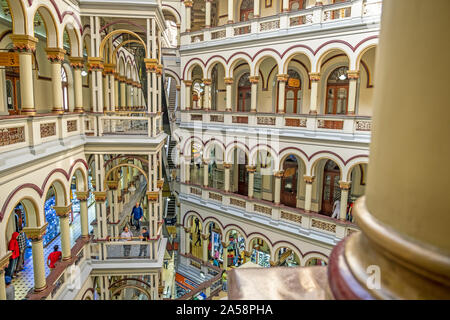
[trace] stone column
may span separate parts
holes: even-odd
[[[33,261],[34,283],[34,292],[41,292],[47,288],[45,273],[44,248],[43,250],[43,235],[45,234],[48,223],[46,224],[40,227],[32,228],[34,227],[27,227],[23,230],[28,238],[32,241],[32,255]]]
[[[225,170],[224,175],[224,191],[226,192],[230,192],[230,170],[232,166],[232,164],[230,163],[224,163],[223,165]]]
[[[223,269],[226,270],[228,269],[228,244],[224,242],[222,242],[223,250]]]
[[[122,108],[126,107],[126,77],[119,76],[120,82],[120,86],[121,94],[120,101],[120,105]]]
[[[119,78],[119,74],[118,72],[114,72],[114,84],[115,88],[114,103],[115,111],[118,111],[120,106],[119,96],[120,84]]]
[[[13,43],[15,50],[19,52],[20,87],[21,101],[21,114],[28,115],[35,115],[36,111],[34,103],[33,69],[33,53],[36,49],[37,38],[31,36],[14,34],[9,36]]]
[[[210,79],[203,79],[204,87],[204,104],[203,108],[205,111],[210,110],[211,110],[211,88],[212,80]],[[208,1],[207,3],[209,3]]]
[[[257,103],[258,85],[260,77],[258,76],[252,76],[248,78],[251,83],[251,112],[256,112],[257,110]]]
[[[110,107],[110,103],[108,89],[109,91],[108,84],[108,75],[104,69],[102,76],[103,86],[102,90],[103,92],[103,111],[109,111]]]
[[[127,79],[126,82],[127,99],[127,103],[126,106],[128,107],[132,107],[133,105],[132,97],[131,93],[132,81],[131,79]]]
[[[291,11],[289,9],[289,0],[282,0],[282,12],[287,12]]]
[[[278,113],[282,113],[281,114],[285,113],[285,89],[286,83],[288,80],[288,75],[286,74],[278,74],[277,76],[277,80],[279,84],[278,101]]]
[[[185,183],[190,183],[190,165],[191,165],[190,161],[186,161],[184,165],[185,165]]]
[[[262,0],[254,0],[254,18],[259,18],[260,16],[260,1]]]
[[[69,217],[72,210],[72,202],[67,206],[61,206],[63,207],[54,206],[53,209],[55,210],[56,214],[59,218],[60,225],[62,254],[62,261],[66,261],[71,259],[71,251],[70,232]]]
[[[89,191],[77,191],[76,194],[77,199],[80,201],[80,210],[81,230],[81,234],[84,239],[90,238],[89,237],[89,226],[88,209],[87,202],[89,195]]]
[[[211,26],[211,4],[212,0],[205,0],[205,28],[210,28]]]
[[[191,230],[189,228],[185,227],[184,226],[185,236],[185,254],[190,254],[190,236]]]
[[[233,78],[227,77],[229,78],[224,78],[224,80],[226,87],[226,111],[232,112],[231,111],[233,110],[232,95],[232,86],[234,81]]]
[[[202,259],[204,262],[208,262],[208,236],[207,234],[203,234],[201,235],[202,239]]]
[[[81,73],[84,67],[84,59],[81,57],[71,57],[70,60],[70,64],[73,70],[73,80],[75,100],[74,112],[78,112],[82,113],[84,112],[83,103],[83,94],[82,77]]]
[[[190,110],[191,108],[191,91],[192,81],[190,80],[184,80],[185,88],[185,110]]]
[[[348,103],[348,109],[347,114],[349,115],[353,115],[355,114],[356,102],[357,91],[357,87],[359,76],[359,71],[348,71],[347,73],[349,81]]]
[[[191,30],[191,10],[193,5],[193,1],[191,0],[187,0],[183,2],[185,6],[185,32],[190,32]]]
[[[275,181],[274,200],[274,204],[280,204],[281,188],[281,180],[284,174],[284,171],[279,171],[274,173]]]
[[[310,114],[317,114],[318,106],[318,88],[321,76],[320,73],[310,73],[311,89],[310,108]]]
[[[229,24],[234,23],[234,0],[228,0],[228,22]]]
[[[351,186],[351,182],[347,182],[341,181],[339,183],[341,191],[340,208],[340,220],[346,221],[347,206],[349,193],[349,190]]]
[[[329,262],[329,281],[331,290],[335,299],[393,299],[397,300],[422,299],[450,299],[450,241],[448,227],[450,223],[450,203],[442,199],[448,199],[448,183],[450,156],[450,138],[448,90],[450,62],[448,58],[449,40],[434,36],[450,28],[450,2],[446,0],[433,1],[433,6],[424,6],[421,0],[383,1],[383,7],[374,88],[372,139],[370,149],[366,194],[355,203],[354,214],[361,232],[353,233],[336,247],[331,254]],[[426,65],[418,65],[417,61],[427,61]],[[416,45],[417,39],[421,39],[421,46]],[[417,16],[422,23],[418,25]]]
[[[314,182],[315,178],[314,176],[306,176],[306,174],[303,178],[306,183],[305,188],[305,209],[304,207],[305,212],[311,212],[312,198],[312,186]]]
[[[52,100],[53,104],[52,113],[62,114],[65,110],[63,108],[62,84],[61,73],[61,67],[62,69],[61,63],[64,59],[65,50],[58,48],[46,48],[47,55],[47,59],[48,58],[51,64],[52,91]]]
[[[204,161],[203,159],[203,185],[204,187],[208,187],[209,181],[209,161],[205,159]]]
[[[248,198],[252,199],[254,195],[254,174],[256,170],[256,167],[254,166],[246,166],[246,168],[248,172],[248,179],[249,177],[248,186]]]
[[[6,300],[6,293],[5,274],[5,270],[7,267],[8,266],[10,257],[12,253],[11,251],[7,251],[9,252],[4,256],[0,258],[0,301],[5,300]]]

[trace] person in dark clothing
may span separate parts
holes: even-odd
[[[142,229],[142,233],[141,237],[140,237],[142,241],[148,241],[150,240],[149,233],[146,227],[143,227]],[[149,245],[140,245],[140,248],[139,257],[142,256],[146,257],[146,250],[148,246]]]
[[[197,239],[194,245],[198,245],[196,244],[199,243],[198,246],[201,246],[201,236],[200,229],[198,229],[197,234]]]
[[[136,228],[137,231],[140,231],[140,220],[142,219],[143,215],[143,210],[138,201],[134,207],[133,207],[131,215],[133,224]]]
[[[24,268],[24,261],[25,251],[27,246],[26,241],[27,241],[25,233],[21,230],[18,231],[19,235],[17,238],[20,253],[17,265],[17,272],[19,272],[23,270]]]
[[[197,218],[196,217],[194,221],[195,223],[195,232],[198,232],[199,228],[199,219]]]

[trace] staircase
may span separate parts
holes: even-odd
[[[177,92],[176,85],[172,80],[169,87],[169,90],[168,94],[169,100],[168,109],[170,116],[175,110],[176,98]]]
[[[189,266],[188,266],[181,263],[178,266],[177,273],[188,279],[189,281],[193,283],[189,283],[194,287],[197,287],[202,283],[209,280],[214,277],[211,275],[206,273],[204,279],[200,274],[200,270],[196,268]]]
[[[174,148],[176,148],[177,143],[175,140],[171,139],[169,143],[168,154],[168,159],[167,157],[169,169],[170,172],[172,169],[176,169],[176,166],[173,157],[173,152]]]
[[[166,217],[168,218],[172,218],[176,216],[176,199],[174,195],[172,195],[169,197],[169,201],[167,206],[167,210]]]

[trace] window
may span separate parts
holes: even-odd
[[[349,83],[347,74],[348,68],[344,66],[336,69],[332,72],[327,81],[327,92],[326,107],[325,114],[347,114],[348,104],[348,99]]]
[[[69,111],[68,94],[68,81],[67,74],[64,67],[61,67],[61,71],[62,89],[63,104],[63,108],[65,111]]]
[[[253,8],[254,2],[253,0],[243,0],[243,1],[240,8],[240,21],[247,21],[253,18],[254,10],[254,6]]]
[[[289,3],[289,10],[292,11],[296,11],[300,10],[305,9],[306,5],[306,0],[290,0]]]
[[[301,87],[301,79],[299,73],[293,69],[289,69],[288,72],[289,78],[286,86],[285,95],[285,103],[286,113],[293,113],[295,114],[300,113],[301,105],[302,92]]]
[[[251,107],[251,84],[249,80],[249,74],[250,73],[246,72],[239,78],[238,85],[238,98],[237,111],[242,112],[249,112]]]

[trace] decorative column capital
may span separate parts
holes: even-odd
[[[120,76],[119,74],[118,78],[121,83],[126,83],[127,78],[124,76]]]
[[[128,78],[127,78],[125,82],[126,82],[127,85],[132,85],[133,84],[133,80]]]
[[[305,176],[303,177],[305,182],[308,184],[312,184],[315,180],[315,176]]]
[[[109,180],[108,182],[107,180],[107,185],[108,189],[113,190],[117,190],[118,188],[118,181],[113,180]]]
[[[12,251],[8,251],[4,256],[0,258],[0,272],[7,268],[7,267],[9,263],[9,259],[12,254]]]
[[[35,51],[36,49],[36,45],[39,40],[37,38],[27,35],[17,34],[13,34],[9,36],[11,37],[10,38],[13,43],[14,50],[18,51],[19,52],[28,52],[30,53]]]
[[[287,82],[289,78],[289,75],[287,74],[278,74],[277,77],[277,81],[282,82]]]
[[[162,189],[162,188],[164,184],[164,179],[159,179],[161,180],[157,180],[157,187],[158,189]]]
[[[80,201],[87,201],[89,196],[89,191],[77,191],[76,194],[77,199]]]
[[[340,189],[345,190],[349,190],[351,186],[351,182],[349,182],[339,181],[339,183]]]
[[[187,233],[191,233],[191,231],[189,227],[183,227],[186,234]]]
[[[205,78],[203,79],[202,80],[206,87],[207,86],[208,86],[212,84],[212,79]]]
[[[181,90],[181,86],[180,85],[176,85],[176,90],[179,91]]]
[[[231,163],[223,163],[224,168],[227,169],[231,169],[233,164]]]
[[[321,75],[320,73],[309,73],[310,79],[312,82],[316,82],[320,81]]]
[[[281,178],[284,176],[284,171],[276,171],[278,172],[274,172],[274,175],[275,177],[280,179]]]
[[[53,206],[53,208],[55,211],[56,215],[60,217],[61,218],[65,218],[69,216],[72,210],[72,203],[68,204],[70,205],[64,206]]]
[[[151,202],[157,202],[159,198],[159,191],[151,191],[146,193],[148,201]]]
[[[223,247],[224,248],[228,248],[228,245],[230,245],[222,241],[221,243]]]
[[[209,234],[201,234],[201,236],[203,240],[207,240],[209,238],[208,235]]]
[[[249,173],[253,173],[256,172],[256,166],[253,166],[247,165],[246,168]]]
[[[23,230],[27,237],[28,238],[32,241],[34,242],[42,240],[43,236],[45,235],[48,224],[49,223],[45,223],[45,224],[39,227],[27,227],[23,228]]]
[[[258,84],[260,79],[260,76],[250,76],[249,79],[250,83],[254,84]]]
[[[104,64],[104,73],[108,75],[109,74],[113,75],[115,72],[116,68],[116,64],[115,64],[107,63],[109,64]]]
[[[191,80],[183,80],[183,81],[185,85],[185,86],[189,87],[192,86],[193,81]]]
[[[186,0],[183,2],[186,8],[191,8],[193,5],[193,1],[191,0]]]
[[[115,81],[119,81],[120,76],[119,72],[114,72],[114,77]]]
[[[64,59],[64,55],[66,54],[66,50],[59,48],[46,48],[45,51],[46,51],[48,60],[52,63],[61,63]]]
[[[358,70],[349,70],[348,72],[347,70],[347,75],[349,80],[355,80],[359,79],[360,71]]]
[[[84,67],[84,58],[82,57],[69,57],[70,65],[73,69],[83,69]]]
[[[101,71],[104,69],[103,58],[99,57],[88,57],[88,65],[89,71]]]
[[[145,57],[144,62],[146,66],[146,70],[152,72],[156,72],[156,71],[158,64],[158,60],[156,59],[150,59],[146,58]]]
[[[95,199],[95,201],[98,202],[104,202],[106,201],[107,193],[102,191],[95,191],[93,192]]]
[[[226,77],[225,76],[224,81],[226,85],[232,85],[234,83],[234,79],[230,77]]]

